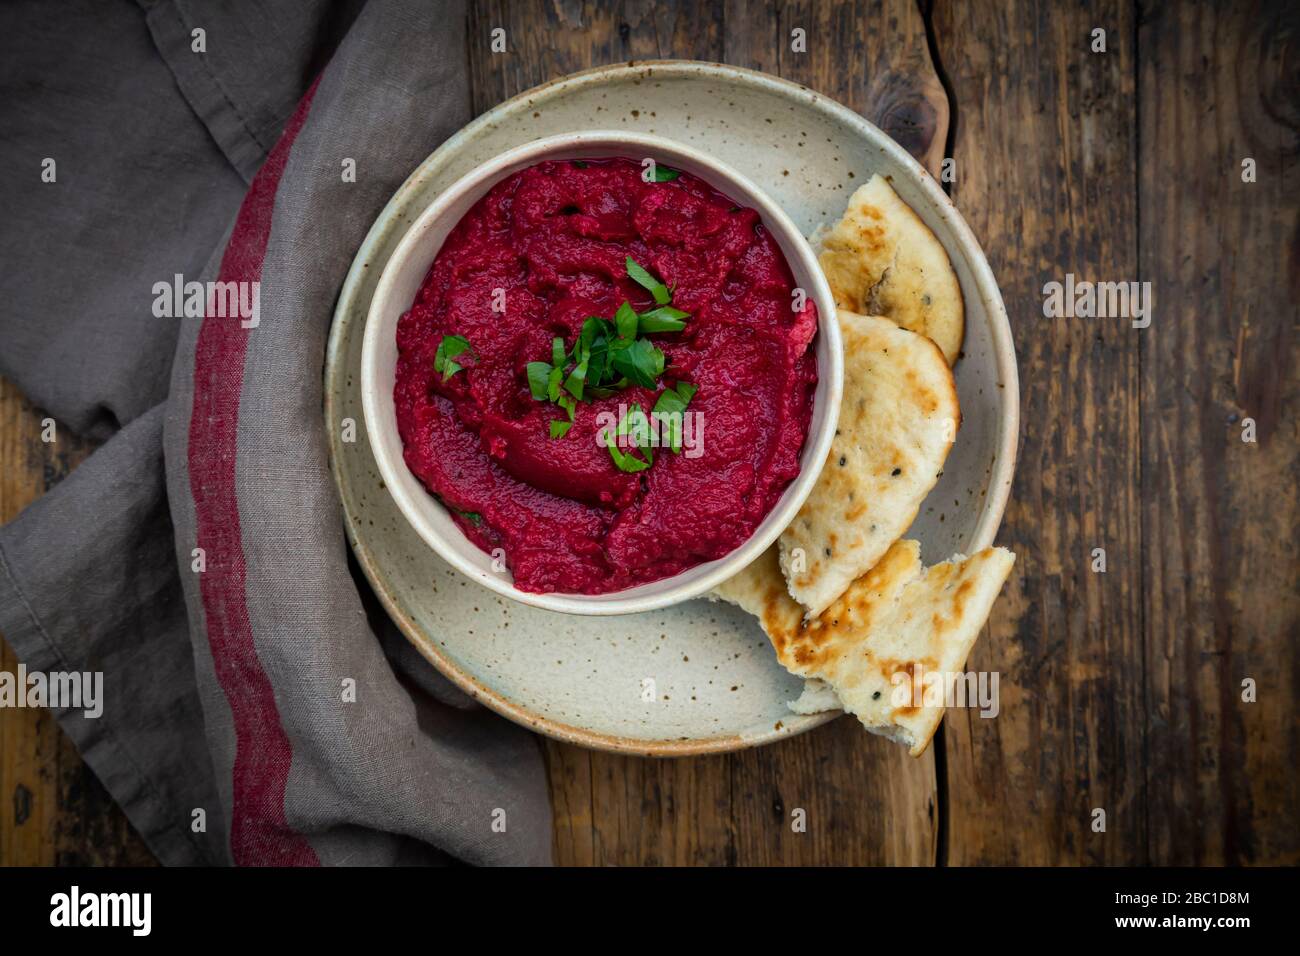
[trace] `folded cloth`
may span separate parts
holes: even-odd
[[[91,0],[78,6],[0,5],[0,94],[6,135],[0,139],[0,196],[9,215],[1,233],[0,370],[67,428],[108,440],[69,477],[0,531],[0,631],[30,670],[103,672],[103,715],[55,707],[60,723],[159,858],[169,864],[547,863],[550,859],[550,817],[540,752],[534,736],[473,704],[390,634],[375,635],[349,562],[321,413],[323,357],[333,306],[350,262],[375,216],[414,166],[469,117],[463,9],[458,3],[375,0],[366,5],[292,0],[196,5],[177,0],[143,0],[135,7]],[[177,274],[187,282],[231,281],[258,292],[256,313],[225,317],[213,297],[200,317],[158,317],[157,299]]]

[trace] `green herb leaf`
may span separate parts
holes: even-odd
[[[652,412],[659,422],[661,430],[661,439],[676,455],[681,453],[682,417],[691,399],[698,390],[696,385],[685,382],[678,382],[675,388],[666,388],[657,400]]]
[[[660,417],[660,442],[665,445],[676,455],[681,451],[682,420],[681,413]]]
[[[434,365],[435,373],[441,373],[443,381],[447,381],[450,377],[463,368],[461,364],[451,360],[468,350],[473,356],[475,354],[469,342],[465,337],[458,335],[444,335],[435,352]]]
[[[606,380],[608,369],[608,341],[613,332],[612,324],[608,320],[597,317],[588,317],[584,322],[577,341],[574,352],[579,365],[585,360],[588,364],[586,379],[587,387],[600,384]]]
[[[553,367],[544,362],[529,362],[526,367],[530,391],[534,399],[541,401],[547,400],[548,392],[548,381]]]
[[[590,400],[592,396],[601,397],[596,390],[599,385],[607,385],[609,381],[609,352],[607,344],[603,339],[587,355],[588,369],[584,391],[584,399]]]
[[[638,315],[628,302],[624,301],[615,313],[614,320],[618,338],[630,341],[636,338],[638,326]]]
[[[634,403],[631,408],[626,410],[617,425],[616,436],[620,438],[630,438],[632,447],[645,453],[647,461],[653,463],[653,453],[651,449],[651,430],[649,421],[639,403]]]
[[[611,456],[619,470],[630,473],[638,472],[650,467],[650,462],[639,459],[629,453],[625,453],[614,444],[610,444],[609,448]]]
[[[635,403],[625,417],[626,428],[623,433],[632,438],[635,444],[642,452],[649,463],[653,464],[654,459],[653,448],[653,439],[654,433],[652,424],[639,403]]]
[[[656,413],[662,413],[673,414],[685,411],[691,399],[697,390],[697,386],[690,383],[681,382],[674,388],[666,388],[657,400],[653,410]]]
[[[564,382],[564,389],[580,401],[583,397],[583,392],[589,365],[589,358],[584,357],[577,365]]]
[[[568,425],[574,421],[577,402],[609,397],[633,384],[650,389],[657,388],[666,363],[666,355],[643,335],[681,330],[691,315],[670,305],[672,291],[631,258],[624,258],[629,276],[651,293],[659,305],[639,315],[626,299],[610,319],[592,315],[585,318],[571,351],[565,352],[563,337],[552,338],[551,362],[527,362],[528,389],[536,400],[556,403],[568,413]],[[653,462],[653,441],[636,442],[636,447],[644,452],[644,460],[615,447],[610,454],[626,470],[642,470]],[[654,427],[638,405],[631,421],[644,426],[645,433],[652,435]],[[568,433],[560,419],[550,425],[554,438]],[[689,402],[689,394],[679,400]]]
[[[452,510],[463,518],[476,526],[482,525],[483,520],[482,515],[476,512],[466,511],[450,506]]]
[[[668,289],[662,282],[655,278],[642,266],[630,257],[626,257],[625,265],[628,276],[651,293],[656,303],[660,305],[667,305],[671,300],[671,295]]]
[[[573,424],[573,421],[553,420],[549,422],[550,437],[553,439],[561,438],[568,433]]]
[[[574,355],[580,361],[585,357],[590,357],[594,344],[602,334],[606,321],[597,317],[587,317],[584,322],[574,346]]]
[[[667,182],[677,179],[680,175],[680,171],[659,164],[655,164],[654,182]]]
[[[688,313],[670,306],[661,306],[654,309],[640,314],[638,318],[638,330],[640,334],[647,334],[672,331],[679,331],[685,327],[684,320],[690,317]]]
[[[612,363],[616,371],[635,384],[648,388],[654,388],[664,367],[664,353],[647,339],[637,339],[627,346],[612,352]]]
[[[607,447],[617,468],[625,472],[632,473],[644,470],[653,464],[653,453],[649,442],[650,424],[640,404],[636,402],[620,419],[613,434],[606,430],[605,435]],[[625,451],[618,447],[619,437],[632,437],[634,445],[647,456],[644,460],[638,458],[629,451]],[[645,439],[645,445],[640,444],[640,439]]]

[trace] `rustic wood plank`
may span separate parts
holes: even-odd
[[[591,753],[590,758],[594,855],[589,862],[596,865],[722,865],[735,862],[735,836],[731,812],[731,794],[728,770],[732,758],[728,755],[681,759],[650,759]],[[569,822],[556,815],[555,824],[557,835],[569,827]]]
[[[1300,68],[1284,47],[1300,35],[1300,6],[1186,3],[1143,8],[1138,32],[1141,104],[1140,207],[1141,275],[1154,285],[1155,320],[1143,334],[1142,388],[1147,647],[1145,688],[1150,714],[1146,744],[1150,856],[1165,864],[1300,863],[1300,728],[1294,706],[1300,686],[1300,568],[1297,543],[1300,461],[1299,294],[1300,118],[1296,105]],[[1257,703],[1242,701],[1242,680],[1257,683]],[[1256,182],[1243,182],[1242,160],[1256,160]],[[1255,421],[1256,443],[1241,441],[1246,418]]]
[[[802,736],[733,755],[732,793],[737,864],[755,866],[931,865],[936,859],[938,832],[935,762],[930,754],[914,760],[898,745],[866,733],[856,719],[842,718]]]
[[[727,63],[762,70],[802,84],[852,108],[880,127],[926,165],[934,176],[938,174],[948,129],[949,101],[929,56],[925,23],[918,4],[901,0],[797,0],[727,0],[724,21],[726,26],[724,59]],[[794,30],[802,30],[807,52],[794,51]]]
[[[1020,362],[1022,443],[1017,473],[1000,540],[1018,552],[1017,567],[968,666],[1001,674],[1001,714],[985,721],[972,711],[949,714],[946,724],[947,862],[960,865],[992,863],[1063,864],[1143,862],[1146,858],[1142,609],[1142,556],[1139,506],[1139,348],[1144,336],[1125,319],[1043,318],[1043,284],[1074,274],[1080,279],[1125,282],[1138,279],[1135,185],[1136,147],[1132,9],[1117,0],[1081,5],[1041,5],[1025,2],[945,2],[935,3],[932,26],[939,63],[956,95],[953,197],[984,246],[1006,301]],[[1106,29],[1107,52],[1090,52],[1092,29]],[[1106,573],[1091,571],[1093,548],[1106,549]],[[1095,808],[1106,811],[1106,833],[1090,829]]]
[[[618,2],[591,2],[587,0],[478,0],[469,4],[468,35],[473,110],[477,114],[535,85],[581,70],[621,61],[664,58],[718,60],[721,54],[722,6],[720,2],[625,0]],[[507,53],[491,53],[490,43],[493,29],[505,29]]]
[[[151,853],[78,754],[47,709],[4,708],[0,710],[0,865],[73,865],[144,864],[154,861]],[[43,413],[32,407],[13,384],[0,378],[0,525],[6,522],[60,480],[88,454],[92,447],[61,428],[54,444],[40,441]],[[15,673],[19,660],[7,643],[0,638],[0,671]]]

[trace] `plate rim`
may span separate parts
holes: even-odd
[[[624,79],[639,72],[645,80],[659,73],[705,76],[766,86],[778,95],[797,97],[833,120],[857,127],[867,141],[879,141],[881,150],[916,174],[926,195],[945,209],[959,245],[977,254],[969,258],[976,287],[989,314],[996,368],[1008,400],[1000,425],[988,501],[973,534],[972,552],[991,547],[1004,514],[1015,470],[1019,425],[1019,376],[1009,321],[999,287],[980,243],[952,201],[923,166],[884,131],[844,104],[794,81],[739,66],[699,60],[654,59],[620,61],[553,78],[498,103],[456,131],[420,162],[390,197],[367,232],[342,283],[331,321],[323,367],[323,412],[332,477],[339,495],[349,547],[392,622],[426,660],[463,692],[508,719],[554,739],[600,751],[644,757],[668,757],[737,752],[803,734],[844,714],[843,710],[804,715],[792,713],[769,730],[746,738],[736,734],[696,738],[636,738],[590,730],[540,715],[481,684],[438,650],[434,642],[401,610],[358,535],[354,517],[344,505],[341,435],[332,425],[338,408],[330,383],[344,371],[340,366],[345,311],[349,309],[387,225],[386,209],[449,154],[512,107],[559,94],[559,90]]]

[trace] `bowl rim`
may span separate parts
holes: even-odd
[[[743,173],[695,148],[661,135],[593,128],[542,137],[497,154],[447,187],[405,227],[380,275],[366,315],[361,358],[361,394],[367,437],[386,489],[403,516],[429,548],[466,577],[513,601],[551,611],[586,616],[610,616],[654,611],[700,597],[756,560],[788,526],[813,490],[828,455],[838,421],[843,391],[843,348],[832,295],[808,240],[776,201]],[[621,591],[595,595],[561,592],[531,593],[516,588],[508,576],[484,571],[465,552],[482,550],[457,528],[454,532],[466,543],[461,549],[428,521],[421,508],[447,509],[420,485],[417,493],[409,488],[407,465],[380,442],[382,431],[396,431],[376,382],[384,380],[378,368],[381,337],[394,333],[394,325],[382,315],[396,308],[399,317],[410,305],[393,302],[398,275],[412,266],[422,240],[449,209],[469,195],[483,195],[504,178],[535,163],[583,150],[608,150],[612,156],[645,151],[669,161],[687,160],[707,170],[719,191],[758,210],[762,221],[778,240],[790,267],[808,278],[799,284],[818,308],[818,335],[824,338],[827,362],[819,354],[818,371],[819,385],[798,473],[749,538],[721,558],[691,566],[675,575]],[[648,587],[657,588],[653,594],[637,593]],[[429,264],[419,263],[422,273]]]
[[[1019,434],[1019,377],[1010,325],[1000,290],[980,244],[952,202],[921,164],[878,127],[848,107],[801,84],[764,72],[712,61],[656,59],[605,64],[553,78],[505,99],[477,116],[433,150],[394,191],[384,209],[417,185],[461,146],[497,121],[505,111],[562,93],[634,75],[679,78],[724,76],[808,101],[812,109],[837,122],[854,127],[881,152],[914,173],[925,193],[951,210],[946,220],[956,242],[970,257],[976,291],[988,311],[998,375],[1006,398],[984,514],[972,535],[972,552],[992,545],[1005,510],[1016,465]],[[467,695],[515,722],[557,740],[608,753],[659,758],[668,758],[737,752],[808,732],[842,715],[839,710],[793,718],[782,730],[771,729],[748,736],[733,734],[694,738],[635,738],[573,725],[544,715],[495,690],[459,666],[403,608],[369,546],[362,541],[352,513],[344,509],[344,525],[352,550],[387,614],[418,652]],[[327,343],[323,413],[332,469],[341,498],[346,500],[351,486],[341,464],[344,452],[340,430],[332,425],[339,417],[344,399],[329,386],[347,375],[342,360],[350,338],[348,309],[354,309],[368,269],[387,241],[387,225],[381,211],[366,234],[345,277]]]

